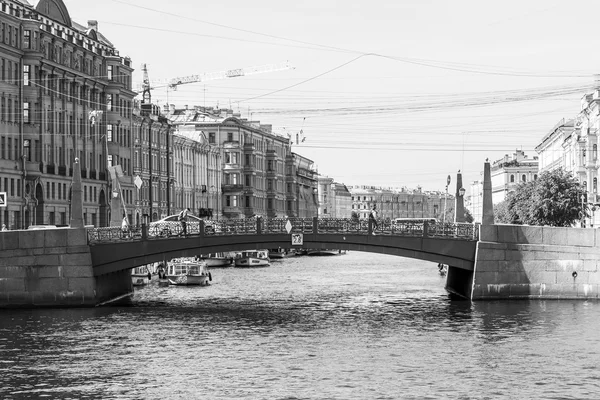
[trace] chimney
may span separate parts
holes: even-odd
[[[98,22],[95,20],[88,20],[88,29],[92,29],[96,31],[98,31]]]

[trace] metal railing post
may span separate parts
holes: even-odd
[[[205,222],[204,220],[200,220],[199,223],[199,235],[200,237],[204,237],[205,233]]]
[[[428,237],[428,221],[424,221],[423,224],[423,237]]]
[[[263,226],[262,218],[256,218],[256,228],[257,234],[262,234]]]
[[[142,223],[141,228],[141,234],[142,240],[147,240],[148,238],[148,226],[144,223]]]
[[[318,217],[313,217],[313,226],[312,228],[313,234],[317,234],[318,232]]]

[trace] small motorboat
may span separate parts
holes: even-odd
[[[251,250],[241,252],[238,257],[234,260],[236,267],[255,267],[270,266],[270,261],[269,254],[268,250]]]

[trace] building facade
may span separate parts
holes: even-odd
[[[312,170],[314,162],[291,152],[290,142],[287,137],[273,133],[271,126],[254,121],[248,121],[230,110],[201,107],[178,109],[170,106],[167,116],[178,131],[188,130],[202,133],[207,141],[209,159],[205,167],[201,164],[197,174],[207,173],[206,188],[208,195],[206,206],[208,210],[218,217],[231,218],[244,218],[257,216],[274,217],[316,215],[316,205],[313,192],[316,187],[316,173]],[[198,180],[199,185],[205,184]]]
[[[572,119],[567,120],[563,119],[546,135],[542,139],[536,148],[540,159],[540,172],[561,168],[571,173],[583,185],[582,200],[587,206],[591,216],[581,223],[585,226],[598,226],[600,218],[596,209],[600,207],[600,198],[598,194],[598,152],[600,125],[600,82],[596,81],[596,88],[593,93],[584,95],[581,100],[580,112]]]
[[[365,186],[350,186],[349,190],[351,194],[352,210],[359,218],[368,218],[372,206],[375,205],[378,212],[378,217],[385,220],[399,218],[436,218],[442,221],[444,217],[444,211],[452,209],[454,202],[454,196],[440,192],[433,191],[423,192],[420,187],[414,190],[410,190],[406,188],[395,189],[389,188],[380,188]]]
[[[35,224],[67,225],[70,219],[70,191],[74,161],[77,157],[81,165],[85,223],[105,227],[110,221],[110,199],[112,188],[108,165],[118,159],[122,166],[131,166],[131,152],[126,149],[131,137],[130,125],[134,93],[131,89],[131,59],[119,57],[119,52],[98,30],[98,23],[91,21],[85,26],[72,21],[62,0],[44,0],[27,3],[7,0],[0,5],[0,67],[0,191],[7,193],[7,206],[0,209],[0,222],[13,230]],[[126,167],[122,169],[123,190],[129,204],[133,201],[132,168]],[[121,141],[107,141],[110,136]]]
[[[538,175],[538,157],[535,156],[531,159],[520,150],[516,150],[511,156],[506,155],[502,158],[492,163],[491,167],[492,201],[495,205],[505,200],[508,193],[514,191],[517,185],[523,183],[536,180]]]
[[[173,146],[173,128],[169,120],[160,114],[160,108],[150,103],[141,103],[137,101],[134,103],[133,124],[133,169],[135,193],[135,200],[133,206],[128,207],[125,211],[131,223],[138,224],[159,220],[175,212],[175,173],[173,160],[175,152]]]

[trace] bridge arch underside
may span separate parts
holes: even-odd
[[[292,246],[290,234],[262,234],[260,235],[212,236],[180,238],[160,238],[127,242],[97,244],[90,246],[95,276],[116,272],[155,262],[163,261],[178,257],[186,257],[218,252],[239,251],[254,249],[293,248],[302,247],[308,249],[337,249],[385,254],[446,264],[453,267],[467,271],[474,271],[476,241],[415,237],[320,234],[304,234],[303,246]]]

